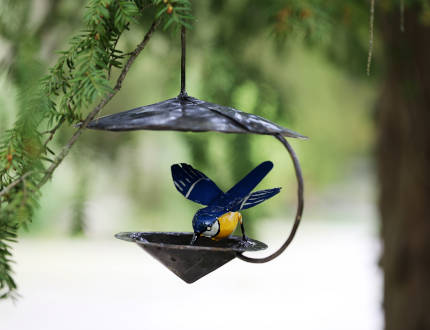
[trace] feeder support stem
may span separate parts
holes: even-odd
[[[186,55],[186,29],[183,25],[181,28],[181,88],[179,96],[180,97],[182,98],[187,96],[187,94],[185,90],[185,75]]]
[[[284,137],[280,134],[275,134],[274,137],[282,143],[288,152],[293,163],[297,180],[298,186],[297,190],[298,204],[295,219],[292,228],[288,237],[282,246],[276,251],[272,254],[266,257],[260,258],[253,258],[245,256],[241,253],[238,253],[237,256],[240,259],[252,263],[263,263],[268,262],[274,259],[284,252],[286,248],[290,245],[296,233],[300,223],[302,216],[304,205],[304,186],[301,168],[297,157],[293,149]]]

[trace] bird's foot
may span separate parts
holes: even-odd
[[[239,242],[239,245],[246,247],[250,246],[254,244],[245,234]]]

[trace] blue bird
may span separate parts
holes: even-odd
[[[188,199],[206,206],[198,210],[195,215],[192,222],[194,233],[191,243],[193,245],[200,236],[204,236],[209,237],[215,240],[219,240],[231,235],[240,222],[243,240],[247,240],[243,223],[242,216],[239,211],[253,207],[261,203],[279,193],[281,188],[275,188],[253,192],[252,191],[268,173],[273,167],[273,162],[267,161],[260,164],[249,173],[232,188],[225,193],[218,188],[216,184],[204,174],[185,163],[171,165],[172,177],[177,190]]]

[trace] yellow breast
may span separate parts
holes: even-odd
[[[242,220],[242,215],[238,212],[228,212],[218,218],[219,225],[220,227],[218,235],[215,236],[214,239],[217,240],[227,237],[232,234],[236,227],[238,223]]]

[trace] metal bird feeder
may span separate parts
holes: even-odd
[[[179,277],[188,283],[192,283],[209,273],[235,258],[239,254],[245,252],[258,251],[267,248],[267,244],[251,239],[244,245],[241,238],[236,236],[232,236],[217,242],[205,237],[199,238],[199,245],[191,245],[189,244],[193,235],[192,233],[164,232],[148,232],[146,233],[119,233],[114,237],[124,240],[136,243],[148,253],[159,261]]]
[[[92,129],[116,131],[145,130],[158,130],[204,132],[212,131],[224,133],[238,133],[270,135],[282,143],[291,157],[295,170],[298,186],[298,199],[296,215],[292,228],[286,240],[278,250],[268,256],[261,258],[254,258],[243,255],[244,252],[260,251],[267,248],[267,244],[251,239],[245,242],[240,237],[234,236],[218,241],[203,237],[199,240],[198,245],[189,245],[193,233],[151,232],[126,232],[115,235],[116,238],[135,243],[164,265],[187,283],[192,283],[237,257],[242,260],[253,263],[264,263],[272,260],[281,254],[289,245],[293,239],[298,228],[302,215],[304,202],[303,197],[303,180],[300,165],[294,151],[285,137],[292,138],[306,139],[307,137],[272,122],[264,118],[232,108],[204,101],[187,95],[185,88],[185,28],[181,29],[182,52],[181,57],[181,90],[178,96],[161,102],[110,115],[93,120],[86,127]]]

